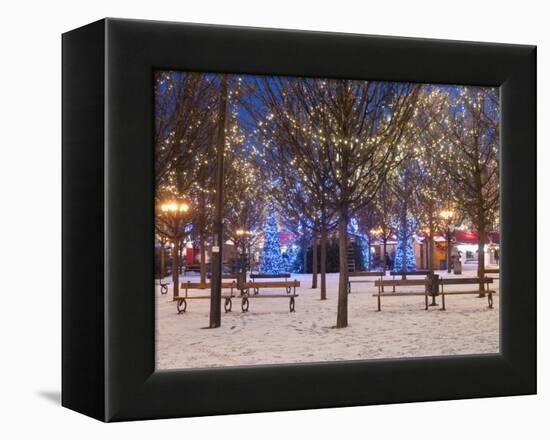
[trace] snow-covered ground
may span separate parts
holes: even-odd
[[[319,289],[311,289],[311,275],[296,274],[291,278],[301,280],[295,313],[289,313],[288,299],[251,299],[249,313],[241,313],[240,299],[234,299],[232,313],[222,313],[222,327],[215,329],[207,329],[208,323],[209,300],[189,300],[186,313],[178,315],[175,303],[171,301],[171,284],[167,295],[160,295],[160,288],[156,286],[156,365],[158,369],[192,368],[348,360],[493,353],[499,352],[499,313],[498,280],[492,286],[498,292],[494,299],[494,309],[487,308],[487,300],[471,295],[446,296],[446,311],[441,311],[439,307],[430,307],[429,311],[424,311],[424,296],[382,298],[382,312],[376,312],[376,298],[371,295],[377,290],[373,284],[354,284],[349,299],[348,328],[335,329],[338,274],[327,274],[327,301],[319,301]],[[475,276],[474,267],[466,267],[461,277]],[[260,293],[283,293],[283,289],[265,290]],[[191,275],[181,280],[197,280],[196,276]],[[444,272],[438,272],[443,277],[455,277]]]

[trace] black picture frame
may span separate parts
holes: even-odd
[[[191,416],[515,395],[536,393],[536,49],[532,46],[402,38],[113,19],[104,19],[63,35],[63,182],[62,405],[104,421]],[[160,371],[154,371],[154,302],[153,73],[154,69],[303,76],[496,86],[501,90],[501,227],[500,354],[335,362]]]

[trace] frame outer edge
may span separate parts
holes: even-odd
[[[501,349],[505,358],[517,376],[517,380],[523,383],[525,394],[537,394],[537,356],[536,347],[537,323],[536,306],[537,302],[536,255],[536,195],[537,191],[536,144],[536,96],[537,85],[536,58],[537,46],[525,46],[512,72],[502,86],[501,118],[507,122],[501,124],[501,136],[506,148],[502,148],[501,176],[508,175],[507,179],[501,178],[501,218],[508,219],[501,224],[501,235],[508,239],[502,244],[509,249],[502,253],[503,281],[510,293],[516,292],[502,308],[501,323],[503,330],[513,327],[514,331],[504,342]],[[522,274],[521,278],[508,276],[518,269],[518,264]],[[521,257],[512,261],[507,257],[517,253]]]
[[[189,68],[206,69],[210,66],[232,72],[269,73],[276,65],[279,73],[299,76],[301,72],[333,73],[336,78],[352,71],[354,77],[387,71],[392,80],[399,80],[396,75],[418,79],[427,71],[429,78],[440,78],[443,83],[477,84],[498,86],[511,78],[510,86],[519,76],[529,83],[535,79],[530,73],[535,63],[520,67],[533,49],[525,46],[365,37],[298,32],[120,20],[109,20],[107,76],[109,120],[108,142],[109,206],[109,294],[106,300],[108,314],[107,365],[107,420],[124,420],[296,409],[526,394],[532,392],[536,373],[533,364],[536,357],[532,319],[535,309],[535,293],[524,302],[519,294],[504,297],[511,320],[501,325],[502,355],[338,362],[319,364],[281,365],[154,372],[149,349],[152,343],[150,318],[154,315],[154,304],[147,292],[154,281],[145,279],[151,270],[150,252],[141,246],[149,240],[151,219],[144,219],[143,211],[150,208],[151,186],[149,169],[152,116],[149,112],[151,90],[142,90],[148,83],[152,68]],[[520,169],[516,174],[530,180],[512,191],[503,191],[504,213],[513,206],[525,206],[527,211],[510,225],[516,233],[525,225],[532,231],[534,202],[531,197],[521,205],[525,192],[535,188],[529,172],[534,166],[534,125],[529,122],[535,111],[524,106],[534,105],[534,88],[520,96],[516,93],[508,95],[517,116],[515,137],[532,136],[527,143],[528,153],[524,158],[513,155],[506,160]],[[381,64],[373,67],[345,58],[352,47],[354,51],[363,51]],[[310,53],[301,54],[305,47],[339,60],[333,68]],[[518,288],[522,274],[535,274],[523,265],[510,278],[510,286]],[[285,45],[294,40],[298,42],[289,58]],[[533,259],[533,247],[518,247]],[[133,271],[137,278],[129,281],[122,276]],[[419,54],[422,62],[408,63]],[[291,385],[296,387],[290,395],[287,387]]]
[[[104,21],[98,21],[62,35],[62,226],[62,405],[99,420],[105,420],[104,367],[105,346],[104,331],[104,260],[103,222],[104,204],[103,194],[104,100]]]

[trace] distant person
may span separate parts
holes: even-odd
[[[496,250],[494,252],[494,258],[496,265],[499,265],[499,252],[500,251]]]
[[[386,254],[385,258],[386,266],[389,270],[392,270],[392,260],[389,254]]]

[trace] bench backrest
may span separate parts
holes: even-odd
[[[208,289],[211,287],[211,283],[207,283],[193,282],[187,281],[189,282],[182,282],[181,284],[181,288],[194,289]],[[238,287],[236,282],[227,283],[227,282],[223,283],[222,281],[221,287],[224,288],[234,288]]]
[[[248,282],[239,284],[239,288],[252,288],[257,287],[255,288],[284,287],[300,287],[300,281],[295,280],[291,281],[284,281],[262,282]]]
[[[398,279],[400,280],[376,280],[374,283],[375,286],[424,286],[429,285],[430,281],[426,279],[404,280]]]
[[[483,279],[477,278],[440,278],[439,283],[443,285],[450,285],[473,284],[478,284],[481,282],[485,283],[484,284],[493,282],[493,278],[481,278]]]
[[[290,278],[291,274],[289,273],[269,274],[258,273],[256,274],[252,273],[254,274],[250,274],[250,278],[253,279],[269,279],[286,278]]]
[[[489,273],[490,274],[499,274],[499,269],[485,269],[484,272],[485,274]]]
[[[385,275],[385,272],[379,271],[366,271],[364,272],[349,272],[348,275],[350,277],[362,277],[373,276],[377,276],[381,277]]]
[[[407,272],[401,271],[392,271],[391,270],[390,275],[395,276],[400,276],[404,275],[407,276],[424,275],[429,275],[433,274],[433,270],[418,270],[416,271]]]

